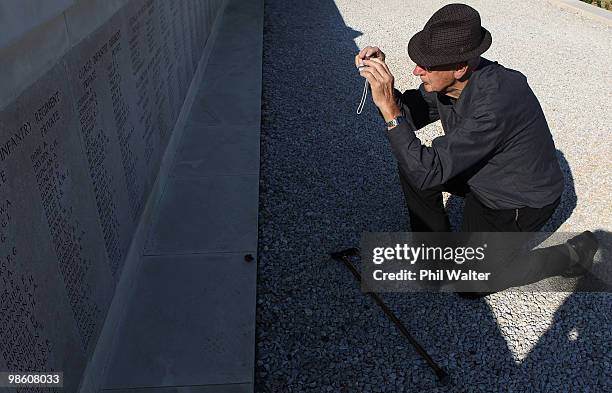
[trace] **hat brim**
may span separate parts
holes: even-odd
[[[481,28],[483,38],[479,46],[468,52],[447,54],[436,53],[426,46],[423,30],[417,33],[410,39],[408,46],[408,54],[412,61],[421,66],[429,67],[452,64],[466,61],[479,56],[491,47],[492,39],[490,32],[482,26]]]

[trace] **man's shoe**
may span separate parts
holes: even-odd
[[[561,275],[564,277],[577,277],[583,275],[589,271],[593,264],[593,258],[599,247],[599,242],[593,233],[589,231],[586,231],[566,241],[566,243],[575,253],[570,252],[572,260],[569,268]]]

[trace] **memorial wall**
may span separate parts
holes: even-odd
[[[160,168],[161,161],[222,0],[129,0],[97,29],[76,43],[47,71],[10,102],[0,108],[0,371],[62,371],[64,375],[64,392],[76,391],[103,325],[136,228]],[[17,391],[45,391],[40,389],[22,389]]]

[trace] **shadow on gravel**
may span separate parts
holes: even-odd
[[[577,204],[577,197],[574,184],[574,180],[570,166],[561,150],[557,150],[557,157],[564,176],[564,190],[562,194],[560,203],[550,220],[541,231],[548,232],[555,232],[564,222],[568,220]]]
[[[577,292],[570,294],[556,310],[554,314],[548,330],[540,336],[537,343],[521,363],[518,370],[525,375],[525,387],[536,387],[537,391],[556,392],[571,392],[575,391],[588,392],[608,392],[612,386],[610,374],[612,367],[610,356],[610,332],[612,328],[612,294],[610,290],[612,271],[610,271],[612,243],[612,233],[605,231],[593,231],[600,241],[601,249],[599,259],[593,269],[599,277],[607,277],[608,292],[598,293]],[[587,274],[576,283],[576,291],[593,287],[592,276]]]
[[[429,369],[373,302],[361,292],[348,270],[328,257],[328,252],[357,245],[362,232],[404,231],[407,218],[396,165],[370,97],[361,117],[356,114],[364,83],[353,65],[358,48],[353,40],[361,34],[346,25],[333,0],[265,0],[264,40],[257,318],[256,392],[431,392],[586,391],[600,391],[610,370],[609,340],[612,329],[609,294],[571,294],[554,313],[547,312],[549,293],[510,293],[492,297],[487,301],[468,301],[451,294],[384,294],[385,301],[436,361],[453,375],[452,386],[439,387]],[[551,228],[558,228],[569,216],[577,203],[568,164],[558,152],[567,180],[561,212],[551,221]],[[405,46],[411,32],[399,32],[396,45]],[[552,325],[539,317],[552,314]]]

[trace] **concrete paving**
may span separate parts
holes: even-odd
[[[234,393],[252,392],[255,354],[255,302],[257,261],[246,255],[257,256],[257,220],[259,181],[259,147],[262,67],[263,1],[228,0],[203,79],[181,137],[157,209],[153,214],[137,284],[116,342],[114,355],[110,363],[104,388],[111,392]]]
[[[110,376],[106,388],[185,386],[249,383],[253,375],[256,262],[245,262],[243,254],[223,254],[211,255],[194,254],[181,256],[145,257],[140,281],[128,312],[129,318],[124,325],[118,344],[116,360],[112,362]]]

